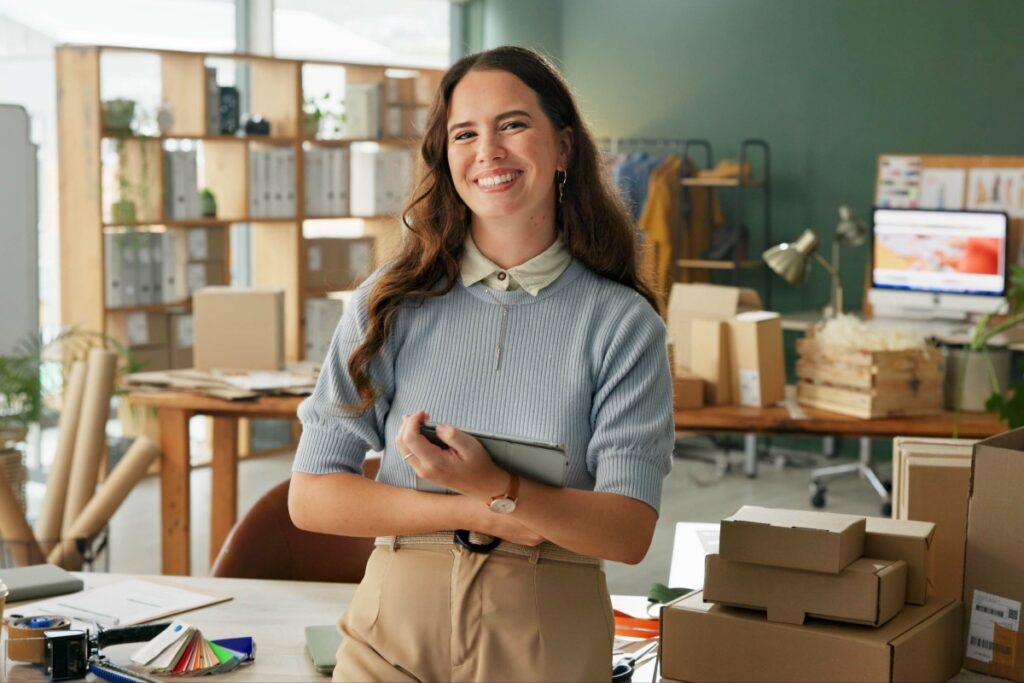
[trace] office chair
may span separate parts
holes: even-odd
[[[871,440],[867,437],[861,437],[859,441],[859,456],[856,462],[817,468],[810,473],[811,503],[814,508],[821,508],[825,506],[827,489],[825,481],[850,474],[856,474],[868,482],[881,499],[881,515],[888,517],[892,514],[891,492],[891,481],[882,481],[875,469],[871,452]]]
[[[291,521],[287,503],[290,479],[275,486],[261,497],[252,508],[231,530],[211,569],[211,575],[217,577],[246,578],[356,583],[363,578],[366,564],[374,547],[374,539],[315,533],[298,529]],[[364,476],[374,478],[379,468],[380,459],[367,459],[364,464]]]

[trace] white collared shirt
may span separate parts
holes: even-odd
[[[461,261],[461,281],[467,287],[482,281],[484,285],[496,290],[505,291],[521,289],[534,296],[557,279],[571,262],[571,256],[566,249],[560,235],[556,235],[554,243],[544,251],[526,262],[508,269],[501,268],[480,252],[471,235],[467,234],[464,254]]]

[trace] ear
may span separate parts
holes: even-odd
[[[567,126],[560,131],[559,136],[559,151],[558,164],[559,170],[564,170],[567,168],[574,140],[572,128]]]

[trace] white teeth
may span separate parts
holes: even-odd
[[[501,184],[511,182],[518,174],[513,172],[504,175],[481,178],[478,182],[481,186],[488,187],[492,187]]]

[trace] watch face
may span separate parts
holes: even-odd
[[[493,512],[507,514],[514,511],[516,507],[516,501],[509,498],[501,498],[490,502],[490,508]]]

